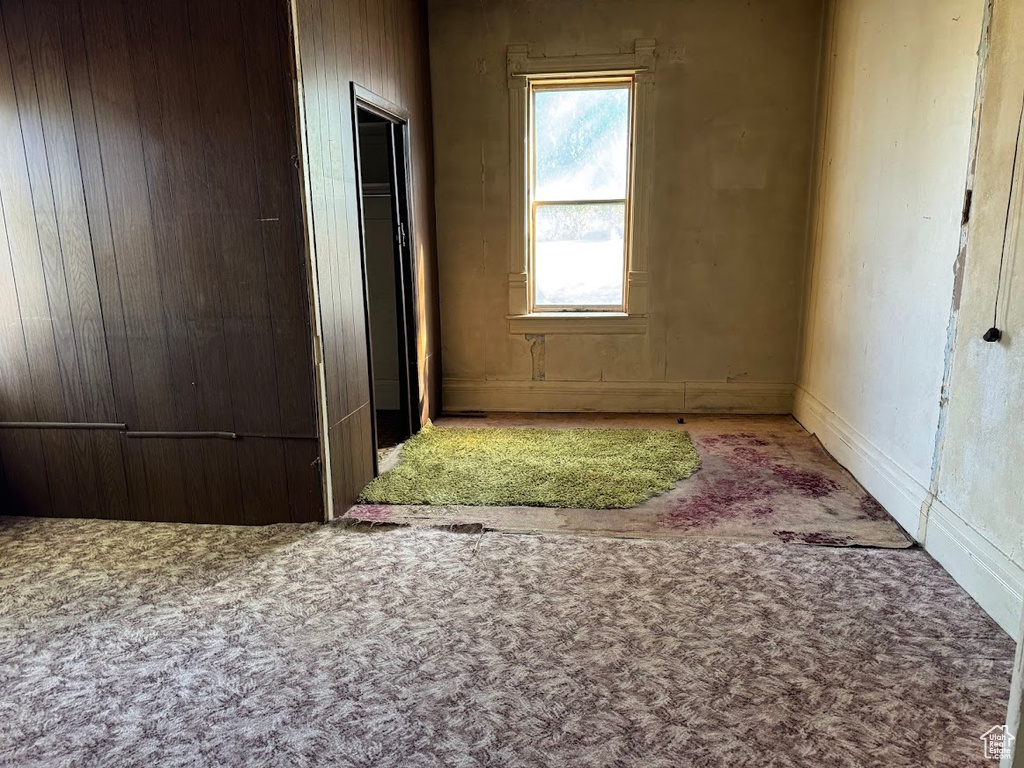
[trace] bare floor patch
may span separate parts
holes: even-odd
[[[372,522],[434,527],[476,523],[489,529],[525,533],[564,533],[654,539],[702,537],[824,546],[910,547],[914,543],[864,488],[824,450],[818,441],[790,417],[687,417],[683,426],[672,416],[598,415],[526,415],[504,414],[470,419],[453,417],[440,420],[439,425],[486,427],[526,427],[646,428],[688,432],[701,458],[701,469],[669,490],[630,509],[541,508],[530,506],[408,505],[360,504],[347,511],[346,518]]]

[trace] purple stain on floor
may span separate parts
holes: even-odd
[[[811,498],[822,498],[839,490],[840,486],[834,481],[819,472],[800,469],[782,464],[775,460],[767,453],[748,447],[735,447],[731,454],[745,464],[770,470],[774,476],[786,486],[798,493]]]
[[[829,546],[847,546],[858,541],[840,530],[830,531],[832,523],[852,514],[858,519],[874,522],[889,519],[886,511],[865,492],[851,494],[840,472],[833,470],[831,460],[818,446],[800,451],[792,439],[774,434],[728,433],[702,436],[696,443],[705,451],[703,469],[689,482],[692,491],[673,499],[658,520],[659,525],[670,530],[695,532],[735,525],[743,520],[778,541]],[[798,533],[782,526],[797,524],[802,528],[824,512],[829,517],[817,521],[823,526],[808,533]]]
[[[847,546],[851,543],[848,537],[819,532],[800,533],[784,530],[777,530],[772,532],[775,536],[785,543],[802,543],[823,546]]]
[[[732,456],[747,464],[759,467],[772,467],[774,464],[772,457],[765,453],[749,447],[735,447],[732,452]]]
[[[885,520],[889,518],[888,514],[885,510],[872,496],[865,494],[860,501],[859,507],[864,516],[872,520]]]
[[[711,523],[720,518],[737,515],[746,504],[750,504],[764,497],[764,489],[757,483],[745,483],[733,478],[720,478],[709,488],[694,497],[681,501],[660,520],[663,525],[673,528],[690,529]],[[772,511],[770,507],[761,506],[762,513],[769,515]]]
[[[390,508],[385,505],[355,505],[345,516],[367,522],[390,522],[393,516]]]
[[[772,466],[772,472],[789,487],[803,495],[816,499],[825,497],[839,490],[840,485],[819,472],[809,471],[778,465]]]

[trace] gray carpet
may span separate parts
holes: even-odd
[[[695,540],[651,541],[564,536],[472,535],[417,529],[363,533],[330,526],[284,526],[250,529],[86,521],[0,519],[0,764],[23,766],[281,765],[396,766],[849,766],[983,765],[978,735],[1003,718],[1013,650],[1012,641],[920,550],[841,549]]]

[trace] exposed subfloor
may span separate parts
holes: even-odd
[[[0,764],[24,766],[83,765],[594,766],[953,766],[984,765],[979,735],[1004,718],[1014,644],[921,549],[798,547],[714,540],[626,540],[597,537],[461,534],[418,528],[366,532],[333,525],[245,528],[0,517]]]
[[[859,483],[823,449],[819,442],[790,416],[686,416],[686,424],[678,424],[675,415],[601,414],[490,414],[482,418],[448,417],[437,420],[438,427],[617,427],[688,431],[701,458],[701,469],[671,489],[631,509],[565,509],[521,506],[411,505],[363,504],[350,508],[345,517],[364,522],[420,526],[473,524],[500,531],[588,534],[636,538],[707,538],[836,546],[909,547],[913,542]],[[380,465],[383,472],[402,458],[399,451]]]

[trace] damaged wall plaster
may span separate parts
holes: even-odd
[[[526,340],[530,342],[530,351],[532,360],[531,377],[533,381],[545,381],[545,361],[546,339],[545,335],[526,335]]]
[[[819,179],[802,364],[794,413],[1008,632],[1017,633],[1024,597],[1024,489],[1018,475],[1024,460],[1024,347],[1014,337],[1024,325],[1024,300],[1011,286],[1004,286],[1000,344],[985,343],[980,337],[990,325],[1010,188],[1010,174],[1024,85],[1024,49],[1013,43],[1024,35],[1024,4],[999,0],[909,0],[896,6],[884,0],[845,0],[833,4],[831,56],[827,57],[823,167]],[[965,187],[973,186],[971,217],[962,233]],[[1010,239],[1007,260],[1018,257],[1023,245]],[[991,34],[982,35],[991,12]]]
[[[1011,188],[1011,171],[1024,88],[1024,49],[1018,43],[1024,36],[1024,4],[998,1],[994,3],[977,163],[977,175],[957,323],[956,339],[949,379],[949,395],[936,484],[936,501],[929,515],[928,543],[934,532],[931,522],[937,518],[946,528],[960,526],[992,547],[989,567],[1015,592],[1018,617],[1024,589],[1024,487],[1019,472],[1024,463],[1024,366],[1024,294],[1018,277],[1024,254],[1024,238],[1014,235],[1024,223],[1024,165],[1018,165],[1004,268],[1004,289],[997,323],[1004,333],[1000,343],[986,343],[980,337],[993,322],[993,308]],[[1009,622],[1015,620],[1012,603],[1005,607]],[[1014,286],[1013,263],[1019,272]]]
[[[930,480],[955,262],[959,246],[962,208],[970,151],[980,37],[985,0],[907,0],[895,5],[885,0],[846,0],[836,3],[829,22],[827,121],[822,124],[824,151],[818,189],[802,361],[797,399],[810,398],[895,463],[914,485],[927,490]],[[916,536],[918,509],[900,521]]]

